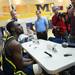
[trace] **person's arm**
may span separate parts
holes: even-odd
[[[33,63],[33,61],[29,59],[23,59],[22,54],[22,46],[21,48],[20,44],[18,44],[14,45],[14,46],[13,59],[15,64],[19,70],[20,69],[23,68],[23,67]]]
[[[35,32],[34,30],[35,33],[33,34],[37,34],[37,21],[36,20],[34,26],[35,28]]]
[[[44,21],[46,28],[46,32],[48,32],[48,20],[46,19],[44,19]]]
[[[54,15],[52,18],[52,28],[55,29],[57,28],[58,18]]]

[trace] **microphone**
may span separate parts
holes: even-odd
[[[64,48],[68,47],[68,43],[64,42],[63,41],[62,45]]]
[[[65,48],[68,47],[75,48],[75,43],[71,43],[71,42],[68,43],[64,42],[63,44],[62,42],[62,46]]]

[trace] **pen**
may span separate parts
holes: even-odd
[[[64,54],[65,57],[70,56],[72,56],[72,54]]]
[[[44,53],[50,56],[51,58],[52,56],[53,55],[49,53],[45,51]]]

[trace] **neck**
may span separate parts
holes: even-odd
[[[41,17],[38,17],[39,20]]]

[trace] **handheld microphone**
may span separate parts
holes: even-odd
[[[68,47],[68,43],[64,42],[63,44],[62,42],[62,46],[65,48]]]
[[[68,43],[64,42],[63,44],[62,42],[62,46],[65,48],[68,47],[75,48],[75,43],[71,43],[71,42]]]

